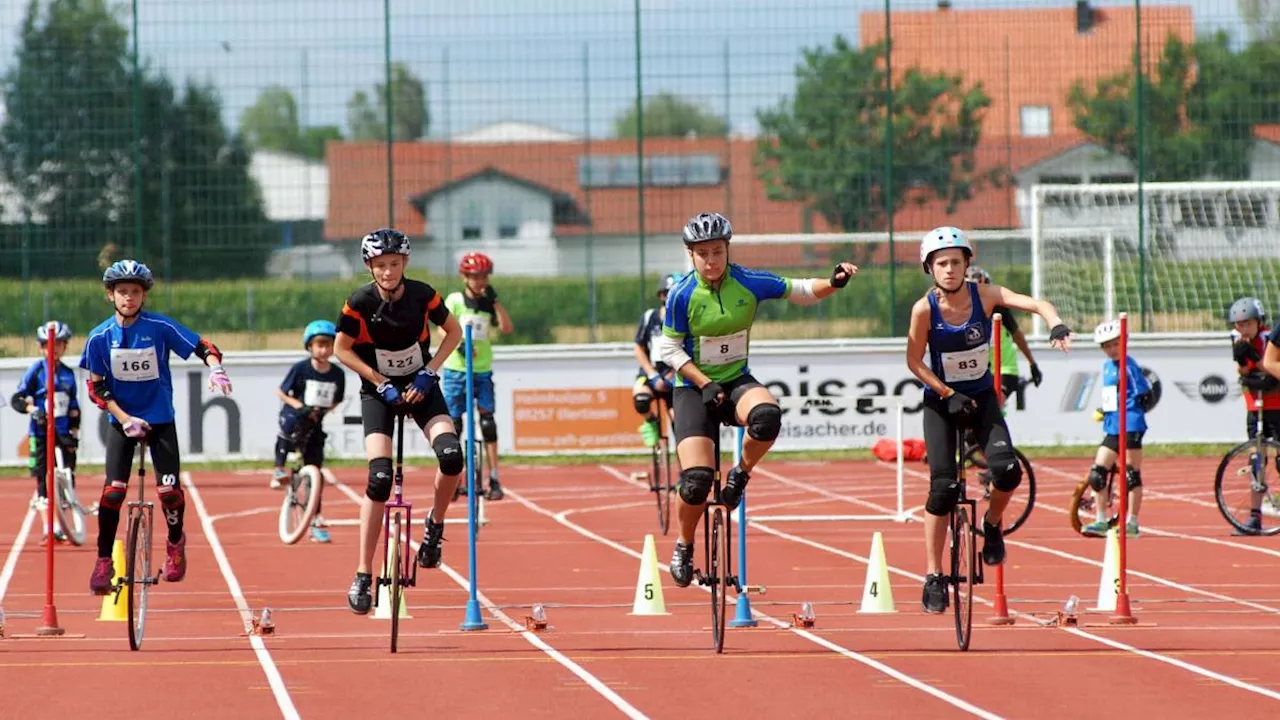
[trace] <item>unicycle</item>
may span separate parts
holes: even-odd
[[[141,647],[144,637],[150,585],[159,584],[159,572],[152,574],[152,553],[153,503],[144,499],[145,473],[145,462],[148,446],[144,439],[138,444],[139,460],[137,483],[138,500],[128,502],[126,548],[126,566],[124,576],[116,581],[114,602],[118,603],[122,592],[126,595],[128,622],[128,637],[131,651],[138,651]]]
[[[950,561],[949,585],[951,590],[957,642],[959,650],[968,651],[972,632],[972,599],[974,585],[983,583],[982,567],[978,564],[974,522],[977,508],[976,500],[968,498],[966,488],[965,463],[961,454],[957,467],[960,496],[949,517]],[[963,431],[957,431],[957,447],[963,452]]]
[[[1222,515],[1238,535],[1270,535],[1280,534],[1280,491],[1270,488],[1268,480],[1268,467],[1280,469],[1280,444],[1273,438],[1266,436],[1260,393],[1255,413],[1255,439],[1238,444],[1224,455],[1216,472],[1214,491],[1216,503]]]
[[[393,476],[393,498],[384,505],[383,523],[384,531],[383,553],[384,559],[380,576],[377,580],[374,596],[374,607],[377,607],[381,587],[388,587],[391,625],[390,650],[394,654],[398,649],[399,614],[403,606],[404,588],[416,586],[416,566],[410,548],[410,532],[412,517],[412,504],[403,497],[403,474],[404,412],[397,413],[395,470]]]
[[[659,527],[664,535],[668,533],[670,525],[671,496],[674,491],[672,468],[673,449],[668,432],[668,421],[670,417],[666,404],[660,396],[655,399],[659,428],[659,442],[652,450],[650,481],[650,490],[656,498]]]
[[[54,493],[50,493],[51,499],[49,503],[58,527],[69,542],[76,546],[81,546],[85,543],[86,529],[85,515],[89,513],[81,504],[76,493],[74,471],[67,465],[63,448],[63,439],[59,437],[55,445]]]
[[[699,568],[694,568],[694,576],[700,585],[709,586],[711,598],[713,647],[717,653],[722,653],[724,648],[727,596],[730,587],[740,594],[742,590],[738,584],[738,578],[732,573],[731,550],[731,513],[721,500],[720,440],[718,431],[713,439],[715,459],[713,495],[704,507],[703,527],[704,535],[704,567],[708,568],[705,573]]]
[[[1095,495],[1087,475],[1078,484],[1074,491],[1068,510],[1068,517],[1072,527],[1078,533],[1087,537],[1102,537],[1106,535],[1096,535],[1084,529],[1100,520],[1098,512],[1099,501],[1105,504],[1102,515],[1109,529],[1116,527],[1119,523],[1118,508],[1118,500],[1114,493],[1115,482],[1118,472],[1117,465],[1113,464],[1108,472],[1105,487]]]
[[[287,545],[295,544],[308,530],[318,511],[323,491],[323,479],[319,468],[314,465],[303,465],[303,451],[317,427],[313,425],[301,434],[292,451],[293,462],[286,480],[284,497],[282,501],[278,524],[278,533],[282,542]]]

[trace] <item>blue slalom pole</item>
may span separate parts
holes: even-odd
[[[759,623],[753,618],[747,591],[747,555],[746,532],[747,528],[746,511],[747,499],[744,491],[738,510],[738,580],[742,591],[737,595],[735,616],[730,622],[730,627],[755,627]],[[736,438],[734,458],[735,467],[741,460],[745,428],[738,427],[736,431]]]
[[[466,361],[465,386],[466,392],[466,408],[465,412],[467,436],[465,466],[467,488],[469,565],[469,597],[466,608],[465,617],[460,629],[464,631],[484,630],[488,627],[482,618],[477,596],[476,528],[477,524],[474,479],[474,469],[475,459],[474,444],[471,440],[475,435],[473,345],[471,324],[465,324],[464,329],[464,346]]]

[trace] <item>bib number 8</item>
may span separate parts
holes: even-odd
[[[723,355],[727,355],[729,352],[729,344],[720,344],[720,353]]]

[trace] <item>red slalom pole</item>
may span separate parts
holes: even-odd
[[[1120,502],[1118,522],[1118,551],[1119,573],[1115,613],[1109,621],[1113,624],[1135,624],[1138,620],[1132,615],[1129,597],[1127,593],[1127,521],[1128,499],[1127,476],[1127,424],[1128,374],[1127,370],[1128,330],[1127,313],[1119,313],[1120,337],[1120,351],[1117,393],[1118,431],[1118,474],[1117,483],[1120,487]]]
[[[1007,598],[1004,587],[1004,567],[1003,563],[994,567],[995,585],[995,596],[993,604],[993,614],[988,620],[989,624],[999,626],[1009,626],[1015,624],[1016,620],[1009,614]],[[1000,374],[1001,361],[1002,317],[1000,313],[995,313],[992,317],[993,369],[993,384],[997,401],[1003,415],[1003,391]]]
[[[46,375],[45,385],[46,433],[45,451],[46,457],[46,552],[46,563],[45,604],[43,609],[41,626],[36,629],[37,636],[61,636],[65,630],[59,626],[54,598],[54,550],[56,543],[54,536],[54,504],[58,502],[58,493],[54,481],[56,467],[55,444],[57,440],[55,409],[56,390],[55,325],[49,324],[45,326],[46,341],[45,345]]]

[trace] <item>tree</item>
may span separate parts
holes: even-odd
[[[430,116],[426,100],[426,85],[402,63],[393,63],[391,67],[392,111],[392,139],[396,141],[410,141],[425,137],[429,130]],[[387,98],[386,83],[375,84],[373,100],[362,90],[356,91],[347,104],[349,130],[353,139],[366,141],[386,140],[386,122]]]
[[[220,100],[210,87],[189,85],[179,98],[168,78],[142,65],[135,74],[127,45],[128,33],[102,0],[31,0],[21,30],[16,65],[6,77],[4,100],[9,112],[0,131],[0,173],[15,187],[37,236],[63,252],[37,253],[30,259],[38,274],[51,277],[99,272],[98,260],[125,254],[173,271],[175,277],[262,273],[269,244],[262,202],[249,171],[248,151],[222,124]],[[134,89],[138,95],[140,125],[134,126]],[[5,263],[0,272],[13,272],[14,263]]]
[[[342,139],[340,129],[335,126],[325,126],[301,128],[299,120],[298,106],[291,91],[281,85],[269,85],[261,91],[255,103],[244,111],[241,117],[240,129],[245,141],[252,148],[296,154],[319,160],[323,158],[326,141]]]
[[[1280,37],[1280,0],[1237,0],[1238,9],[1247,31],[1250,40],[1254,42],[1263,41],[1273,41]]]
[[[1139,77],[1131,70],[1099,79],[1091,93],[1078,81],[1071,89],[1068,99],[1076,127],[1108,151],[1124,156],[1137,167],[1141,150],[1145,169],[1144,181],[1200,180],[1210,176],[1220,179],[1240,179],[1249,177],[1254,125],[1264,119],[1266,108],[1252,99],[1251,74],[1244,59],[1231,51],[1227,34],[1222,32],[1191,45],[1170,33],[1156,66],[1154,77],[1145,72]],[[1137,89],[1142,88],[1144,130],[1140,145],[1137,121]]]
[[[699,104],[670,93],[660,93],[649,98],[643,105],[644,136],[649,137],[683,137],[691,134],[702,137],[724,137],[728,132],[728,125],[726,121]],[[639,119],[636,102],[614,120],[614,135],[620,138],[636,138]]]
[[[831,49],[806,50],[796,70],[797,87],[794,99],[783,99],[776,108],[757,111],[761,134],[757,147],[756,167],[771,200],[801,201],[831,224],[850,232],[884,228],[889,216],[885,203],[891,187],[893,213],[909,201],[924,203],[929,194],[947,200],[949,213],[982,182],[996,178],[996,169],[981,175],[975,171],[974,150],[979,140],[983,116],[991,101],[979,85],[966,90],[961,77],[909,69],[895,81],[891,113],[893,163],[885,162],[888,76],[883,63],[884,44],[858,49],[837,35]]]

